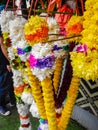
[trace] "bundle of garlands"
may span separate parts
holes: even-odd
[[[7,38],[10,38],[10,47],[7,48],[8,54],[11,61],[12,71],[13,72],[14,90],[17,101],[17,107],[20,119],[20,126],[19,130],[31,130],[32,127],[29,116],[29,110],[33,116],[39,118],[39,125],[38,130],[65,130],[69,122],[73,108],[78,92],[80,79],[83,78],[87,80],[92,79],[90,80],[95,80],[98,76],[97,72],[98,72],[98,54],[97,31],[97,20],[98,22],[97,15],[97,0],[95,0],[94,4],[91,0],[87,0],[85,6],[86,10],[83,16],[72,16],[70,20],[66,29],[67,31],[67,36],[72,36],[81,35],[81,37],[72,39],[75,43],[75,47],[71,53],[70,51],[70,46],[71,42],[66,40],[60,40],[58,39],[62,37],[59,35],[59,26],[57,22],[53,17],[43,18],[39,16],[32,16],[27,20],[20,16],[14,16],[12,12],[2,11],[1,16],[1,27],[5,41],[5,43]],[[70,82],[68,79],[69,86],[65,95],[61,96],[60,95],[64,89],[61,87],[62,77],[62,72],[64,63],[66,67],[65,71],[68,72],[69,67],[69,54],[71,62],[73,71],[73,75],[68,77],[68,73],[64,76],[70,78]],[[66,88],[67,85],[62,86]],[[53,40],[55,37],[57,40]],[[65,101],[61,99],[62,97]],[[91,18],[91,21],[88,19]],[[92,29],[95,28],[95,30]]]

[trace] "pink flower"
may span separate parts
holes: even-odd
[[[81,52],[87,54],[87,50],[88,48],[86,44],[78,46],[76,50],[77,52]]]
[[[31,54],[30,55],[30,60],[29,58],[30,67],[33,68],[36,64],[37,63],[37,59]]]

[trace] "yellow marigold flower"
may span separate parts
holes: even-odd
[[[67,36],[71,36],[80,35],[82,30],[83,30],[83,17],[81,16],[72,16],[70,19],[66,28],[67,34]],[[68,42],[73,42],[71,41],[79,42],[81,38],[82,37],[76,37],[68,39]]]
[[[31,17],[25,25],[24,27],[24,31],[26,40],[31,44],[29,45],[32,45],[39,42],[45,42],[48,36],[48,32],[49,28],[48,30],[48,25],[45,19],[40,17],[41,16],[36,16],[38,15],[34,16],[31,16]]]
[[[69,53],[71,54],[72,65],[73,69],[73,75],[77,76],[81,78],[83,78],[87,80],[94,80],[98,78],[98,54],[97,50],[94,49],[96,48],[92,48],[92,50],[88,50],[87,53],[87,55],[83,53],[80,52],[76,53],[78,52],[73,52]]]

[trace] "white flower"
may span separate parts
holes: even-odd
[[[30,111],[33,117],[40,118],[40,116],[38,112],[38,109],[35,102],[33,101],[32,105],[30,107]]]
[[[43,44],[39,43],[37,44],[35,44],[32,48],[31,54],[34,56],[36,57],[34,58],[42,58],[53,54],[52,53],[53,46],[47,43]]]
[[[56,20],[56,19],[52,17],[48,17],[47,19],[48,27],[49,25],[49,30],[48,35],[49,33],[49,40],[48,38],[49,41],[58,39],[58,35],[60,31],[60,29],[59,25]],[[54,34],[55,34],[55,35],[54,36]]]
[[[63,57],[64,58],[68,53],[68,51],[66,51],[63,49],[58,49],[60,50],[56,50],[55,49],[54,54],[56,58],[62,58]],[[57,45],[57,47],[61,47],[66,46],[68,45],[67,41],[63,40],[65,41],[56,41],[54,42],[54,46]]]
[[[32,73],[41,81],[45,79],[47,77],[51,77],[52,73],[53,75],[54,67],[51,69],[46,68],[42,69],[39,69],[35,67],[32,69],[31,68]]]
[[[28,92],[24,91],[21,96],[21,98],[23,101],[25,103],[29,105],[33,103],[34,99],[31,92]]]
[[[22,48],[22,49],[29,45],[26,40],[22,39],[20,39],[22,40],[17,42],[17,46],[18,48]]]
[[[24,30],[23,32],[24,26],[24,25],[26,22],[26,20],[22,17],[16,17],[15,19],[10,21],[9,25],[10,35],[9,36],[12,42],[12,44],[17,44],[17,42],[22,40],[23,38],[25,41]]]
[[[42,130],[49,130],[49,127],[47,123],[43,124],[44,123],[40,123],[39,128]]]
[[[20,40],[22,41],[18,41],[16,45],[15,43],[16,48],[18,48],[23,49],[27,47],[28,45],[27,41],[23,39]],[[21,61],[22,61],[26,62],[29,57],[30,52],[26,52],[28,53],[22,54],[17,55],[20,57]]]
[[[61,108],[54,109],[56,110],[56,113],[61,114],[62,110],[62,106]]]
[[[48,17],[47,20],[47,21],[49,28],[49,34],[59,34],[59,28],[60,28],[58,23],[57,23],[56,19],[52,17]]]
[[[15,59],[15,55],[12,47],[8,47],[8,55],[11,60]]]
[[[12,76],[14,83],[13,85],[16,87],[23,84],[23,80],[21,72],[18,70],[12,69],[13,74],[13,78]]]
[[[0,18],[0,23],[2,32],[9,32],[9,22],[15,18],[13,11],[4,11],[4,9],[1,13]]]
[[[30,122],[30,118],[26,118],[28,119],[20,119],[20,123],[23,124],[28,124]]]
[[[19,114],[25,116],[29,113],[29,106],[26,104],[18,104],[17,102],[17,106],[18,112]]]

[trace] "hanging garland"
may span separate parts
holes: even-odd
[[[27,22],[21,18],[17,18],[10,22],[10,31],[10,36],[12,43],[12,48],[8,48],[9,54],[11,58],[13,70],[13,75],[15,90],[15,94],[18,100],[25,101],[17,105],[21,123],[20,130],[31,130],[31,124],[29,120],[28,109],[28,105],[25,104],[32,104],[31,112],[33,109],[33,101],[35,100],[37,105],[40,118],[40,124],[38,130],[57,130],[57,129],[61,130],[65,130],[67,127],[72,111],[77,95],[79,87],[80,78],[91,79],[95,79],[98,75],[96,72],[98,72],[97,66],[98,60],[97,49],[97,45],[96,38],[92,40],[91,36],[91,41],[95,40],[94,48],[87,40],[85,44],[76,46],[73,52],[70,53],[71,58],[71,62],[73,69],[73,76],[70,85],[69,81],[70,86],[69,91],[67,88],[67,97],[63,108],[62,103],[62,98],[60,104],[56,100],[61,98],[54,99],[54,87],[57,95],[59,86],[58,82],[55,86],[55,82],[60,79],[60,73],[62,68],[59,73],[58,68],[63,66],[63,62],[60,62],[65,58],[68,53],[67,46],[67,42],[62,42],[57,39],[57,41],[53,41],[53,37],[49,39],[48,35],[49,36],[54,28],[49,28],[50,26],[52,27],[51,21],[50,25],[45,19],[38,16],[31,16],[31,17]],[[71,18],[75,19],[74,23],[69,21],[68,31],[67,29],[69,35],[80,35],[81,31],[86,29],[86,25],[84,21],[83,27],[80,18]],[[52,79],[54,73],[54,86],[52,83]],[[96,12],[97,7],[95,6],[93,14]],[[91,69],[86,70],[89,64]],[[58,6],[59,1],[54,1]],[[95,17],[92,17],[93,20],[97,19],[95,14]],[[19,30],[19,34],[17,35],[17,31],[14,30]],[[47,41],[47,39],[51,41],[49,44]],[[83,16],[86,20],[87,15]],[[10,50],[15,52],[11,54]],[[25,102],[26,98],[30,99]],[[86,6],[90,5],[86,2]],[[89,7],[85,7],[89,10],[90,12]],[[80,42],[75,39],[72,40]],[[24,76],[26,84],[24,83]],[[19,23],[21,19],[21,24]],[[22,32],[24,28],[24,33]],[[68,77],[71,78],[72,75]],[[57,34],[58,30],[57,31],[55,34]],[[13,25],[12,27],[11,29],[11,25]],[[5,38],[6,40],[6,35]],[[54,72],[55,69],[55,74]],[[34,100],[33,99],[34,96]]]

